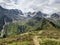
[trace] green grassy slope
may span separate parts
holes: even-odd
[[[23,34],[15,35],[15,36],[11,36],[6,38],[8,38],[0,39],[0,45],[34,45],[38,43],[35,43],[34,39],[36,39],[39,42],[40,45],[60,45],[60,31],[59,30],[58,31],[57,30],[41,30],[41,31],[32,31],[32,32],[23,33]],[[37,37],[35,38],[35,37]],[[37,38],[37,39],[36,39]]]
[[[60,29],[58,28],[56,28],[55,24],[53,22],[47,21],[49,20],[38,18],[40,19],[36,18],[38,19],[32,19],[26,22],[18,22],[12,23],[8,25],[5,25],[4,32],[4,33],[6,36],[6,38],[4,38],[0,39],[0,45],[60,45]]]

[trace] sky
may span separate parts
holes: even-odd
[[[44,13],[50,14],[56,12],[60,12],[60,0],[0,0],[0,4],[3,8],[12,9],[18,9],[24,11],[22,12],[27,12],[32,11],[30,12],[38,11],[42,11]]]

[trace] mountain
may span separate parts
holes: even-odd
[[[4,29],[5,27],[5,33],[7,29],[9,34],[10,30],[14,30],[14,35],[15,33],[19,33],[17,34],[24,32],[34,30],[40,30],[47,29],[45,30],[52,29],[58,27],[60,28],[60,24],[59,26],[60,22],[58,23],[53,21],[55,20],[51,20],[51,17],[50,19],[46,18],[48,15],[43,13],[40,11],[31,13],[31,12],[26,13],[27,15],[27,17],[25,17],[21,10],[13,9],[10,10],[6,9],[5,9],[0,6],[0,11],[1,9],[0,14],[0,21],[1,19],[0,24],[1,29],[0,30],[2,30],[5,23],[9,23],[11,24],[7,25],[5,25]],[[58,18],[59,16],[56,14],[54,14],[50,16]],[[14,23],[10,23],[11,22],[15,20],[18,20],[15,24],[15,21]],[[19,22],[19,20],[22,20],[22,21]],[[22,28],[23,26],[23,30]],[[11,32],[13,33],[13,31]],[[56,16],[55,17],[55,15],[56,15]],[[27,21],[26,22],[26,20],[27,20]],[[12,27],[13,27],[13,28],[12,29]],[[32,29],[32,27],[33,27],[33,28]],[[12,34],[12,35],[13,35],[13,34]]]
[[[20,22],[15,22],[15,23],[12,23],[8,25],[5,25],[4,30],[5,33],[3,33],[3,36],[1,37],[5,38],[11,36],[19,35],[22,34],[22,35],[26,33],[27,34],[29,33],[29,35],[32,35],[29,32],[32,32],[34,34],[33,32],[45,31],[41,35],[43,35],[42,37],[46,37],[47,34],[47,37],[49,38],[49,37],[52,37],[55,38],[54,36],[55,36],[55,30],[59,32],[60,28],[58,28],[58,26],[53,22],[44,18],[42,19],[41,17],[38,17],[38,18],[33,18],[27,21],[24,21],[22,22],[21,20]],[[55,37],[58,38],[59,36],[57,33],[58,37]],[[53,36],[50,35],[53,34]],[[18,39],[21,39],[17,37]],[[50,36],[48,37],[49,34]],[[54,31],[53,33],[52,31]],[[24,38],[25,39],[25,37]],[[51,33],[50,32],[51,32]],[[36,35],[36,34],[35,34]],[[29,36],[28,36],[29,37]],[[22,37],[21,37],[22,38]],[[29,38],[28,39],[29,39]]]
[[[23,33],[33,31],[46,30],[53,30],[58,29],[56,27],[58,26],[54,26],[56,25],[51,21],[48,20],[44,18],[38,17],[39,18],[34,18],[30,19],[27,21],[23,21],[12,23],[8,25],[5,25],[4,30],[6,36],[14,35]]]
[[[39,44],[44,45],[50,45],[48,44],[53,45],[51,44],[56,45],[60,45],[60,30],[55,28],[55,24],[53,22],[46,20],[48,19],[43,18],[43,21],[41,17],[37,17],[39,18],[35,18],[28,20],[30,21],[26,22],[21,23],[23,22],[18,22],[12,23],[8,25],[5,26],[5,30],[4,30],[6,34],[4,34],[6,35],[2,37],[4,38],[0,40],[1,44],[0,42],[0,45],[5,45],[3,44],[10,45],[36,45],[34,44],[38,45],[37,44],[41,45]],[[10,37],[7,37],[8,34]],[[5,36],[6,36],[6,37],[5,38]],[[37,43],[36,44],[36,42],[37,42]]]
[[[31,18],[38,17],[42,17],[46,18],[48,15],[44,13],[40,12],[42,11],[39,11],[35,12],[28,12],[26,13],[27,17]]]
[[[21,10],[14,9],[8,10],[9,9],[4,9],[4,8],[0,6],[0,31],[3,27],[3,26],[5,23],[6,22],[10,23],[11,22],[14,20],[16,20],[20,19],[20,15],[24,15],[23,14]]]
[[[4,9],[4,8],[0,6],[0,15],[5,15],[13,20],[14,18],[14,20],[21,17],[19,16],[24,14],[22,12],[22,11],[17,9],[13,9],[7,10],[9,9]]]
[[[33,16],[34,14],[33,18],[37,18],[35,17],[39,18],[37,17],[43,18],[47,18],[48,15],[44,13],[43,13],[40,11],[36,12],[33,12]]]
[[[60,14],[56,13],[53,13],[51,16],[52,19],[60,20]]]
[[[59,42],[60,38],[60,32],[59,34],[60,28],[60,20],[55,20],[58,19],[60,18],[59,15],[60,14],[53,13],[55,14],[52,14],[50,18],[47,18],[48,15],[41,12],[41,11],[31,13],[33,12],[30,12],[26,13],[26,15],[22,13],[22,11],[21,10],[13,9],[10,10],[2,8],[1,6],[0,8],[0,39],[1,37],[0,41],[0,45],[6,45],[4,44],[9,45],[41,45],[39,44],[44,45],[50,45],[48,44],[53,45],[58,45],[56,44],[60,45],[60,40]],[[13,24],[13,21],[17,21],[15,22]],[[6,26],[6,23],[10,23],[8,24]]]
[[[56,27],[54,28],[59,28],[60,30],[60,14],[56,13],[54,13],[50,16],[51,17],[46,19],[48,20],[53,23],[53,25]]]

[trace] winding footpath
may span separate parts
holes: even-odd
[[[33,40],[34,44],[35,45],[40,45],[38,40],[38,36],[34,36]]]

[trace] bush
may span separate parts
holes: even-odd
[[[45,40],[43,44],[42,42],[42,45],[60,45],[60,41],[50,40]]]

